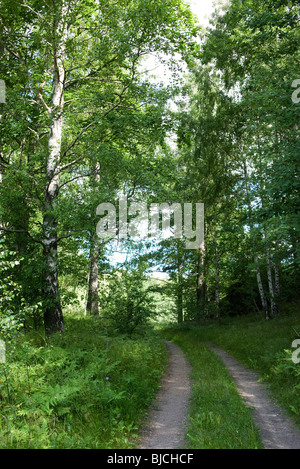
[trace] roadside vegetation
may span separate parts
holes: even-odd
[[[18,331],[7,341],[6,362],[0,364],[0,403],[1,411],[0,448],[41,448],[45,449],[66,448],[134,448],[138,440],[139,428],[146,418],[150,403],[154,398],[167,362],[167,353],[162,339],[172,340],[179,345],[192,365],[192,396],[189,412],[189,424],[187,435],[189,449],[253,449],[262,448],[258,430],[253,423],[251,410],[246,408],[231,378],[219,358],[208,348],[208,344],[219,346],[238,359],[249,369],[255,370],[269,387],[274,397],[300,427],[300,367],[292,359],[292,344],[300,330],[300,321],[296,311],[267,322],[258,315],[222,317],[217,320],[208,319],[197,325],[191,322],[178,325],[168,317],[166,322],[155,320],[152,325],[144,324],[132,333],[121,333],[115,326],[114,320],[79,315],[78,311],[66,314],[66,330],[64,335],[57,334],[47,337],[42,330]]]
[[[300,337],[299,306],[300,261],[299,111],[300,3],[287,0],[233,0],[217,3],[208,28],[202,28],[186,0],[52,0],[0,0],[0,448],[132,448],[135,444],[139,426],[157,389],[167,360],[162,331],[168,323],[163,335],[179,343],[192,362],[194,383],[189,438],[191,448],[258,448],[260,443],[250,417],[220,361],[204,345],[210,343],[220,346],[261,375],[278,400],[300,426],[300,365],[292,361],[292,342]]]
[[[168,327],[164,329],[163,336],[178,344],[186,354],[193,367],[193,393],[190,412],[190,425],[188,436],[191,448],[253,448],[260,447],[258,434],[251,421],[251,412],[246,410],[242,401],[237,395],[235,385],[219,359],[206,345],[210,344],[218,346],[229,353],[241,362],[247,368],[260,374],[261,381],[265,383],[278,403],[300,428],[300,364],[293,361],[291,355],[297,351],[292,346],[293,341],[299,337],[300,325],[299,313],[295,312],[267,322],[257,315],[221,318],[217,321],[212,320],[200,325],[187,324],[180,326]]]
[[[0,448],[66,449],[129,448],[133,446],[137,431],[153,398],[166,363],[166,351],[163,343],[153,332],[149,331],[129,336],[108,332],[100,321],[94,318],[66,317],[66,332],[64,336],[57,334],[45,340],[44,336],[38,333],[16,334],[7,346],[6,363],[0,363]]]
[[[188,448],[193,449],[257,449],[262,447],[257,430],[251,418],[251,412],[245,406],[224,366],[215,354],[201,343],[197,337],[186,331],[167,331],[166,336],[173,340],[182,348],[193,368],[191,376],[193,385],[188,428],[187,433]]]

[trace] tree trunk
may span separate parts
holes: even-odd
[[[51,120],[46,163],[46,184],[44,192],[44,205],[43,224],[44,238],[43,242],[44,246],[43,254],[44,258],[43,267],[43,297],[44,321],[45,329],[48,334],[64,331],[64,326],[59,291],[57,259],[57,243],[58,237],[55,210],[56,202],[59,190],[59,169],[61,153],[61,144],[63,121],[64,93],[64,85],[65,77],[64,64],[66,33],[66,23],[65,19],[66,7],[63,1],[61,11],[61,16],[58,24],[55,24],[56,30],[56,36],[53,40],[53,75],[52,104],[49,113]]]
[[[204,240],[200,247],[198,254],[197,276],[196,293],[196,319],[199,323],[201,316],[201,312],[203,312],[205,296],[205,291],[204,268],[204,263],[205,249]]]
[[[281,287],[280,276],[280,261],[276,254],[274,257],[274,285],[275,299],[277,307],[276,313],[278,317],[280,314],[280,308],[279,304],[280,300],[280,291]],[[278,240],[276,240],[275,245],[276,252],[277,254],[279,248],[279,244]]]
[[[267,301],[264,290],[259,266],[257,254],[254,254],[254,260],[256,267],[256,275],[259,293],[260,295],[261,301],[265,316],[265,319],[268,320],[270,319],[268,310],[268,306]]]
[[[219,278],[219,255],[217,241],[217,235],[215,232],[215,241],[216,245],[215,254],[216,255],[215,262],[215,279],[216,283],[215,290],[215,296],[216,314],[216,319],[218,319],[220,315],[219,306],[219,293],[220,289]]]
[[[275,263],[274,265],[275,277],[275,286],[274,284],[275,290],[275,296],[277,307],[277,315],[280,315],[280,308],[278,304],[279,299],[280,295],[280,267],[278,263]]]
[[[178,257],[178,266],[177,287],[177,314],[178,322],[180,325],[183,321],[183,288],[182,263],[182,258],[179,254]]]
[[[100,247],[98,239],[96,237],[91,246],[89,266],[87,287],[86,302],[85,311],[85,315],[99,315],[98,289],[98,264],[100,252]]]
[[[267,261],[267,269],[268,283],[270,296],[271,308],[272,316],[278,316],[279,314],[279,309],[277,305],[276,298],[275,290],[274,288],[274,284],[272,272],[272,264],[271,262],[269,248],[267,247],[266,257]]]
[[[101,250],[100,241],[96,233],[95,235],[91,242],[90,254],[88,274],[87,289],[86,295],[85,316],[90,315],[99,315],[98,282],[99,284],[98,274],[99,276],[98,267],[99,258]],[[97,162],[94,169],[95,177],[94,183],[99,185],[100,179],[100,164],[101,163]]]
[[[60,300],[58,279],[57,256],[57,244],[52,240],[47,247],[46,245],[43,252],[44,257],[43,288],[43,300],[44,322],[45,329],[47,334],[51,334],[57,332],[64,332],[64,326],[62,310]],[[49,224],[46,216],[44,219],[44,227]],[[53,231],[51,227],[49,231]]]
[[[252,246],[251,246],[253,253],[254,262],[256,267],[256,273],[257,283],[261,301],[265,316],[265,319],[269,319],[268,305],[264,290],[263,284],[261,276],[257,253],[256,253],[254,244],[253,239],[251,242]],[[250,230],[253,231],[253,226],[252,215],[250,195],[250,191],[248,178],[247,165],[246,161],[244,161],[244,173],[246,189],[247,200],[249,215],[249,222]]]

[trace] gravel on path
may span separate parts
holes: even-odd
[[[156,400],[153,404],[150,413],[148,421],[142,430],[142,441],[138,448],[142,449],[180,449],[184,448],[185,442],[185,434],[188,412],[188,405],[191,389],[191,384],[189,376],[191,368],[180,348],[176,345],[168,341],[165,341],[168,350],[169,358],[169,362],[167,370],[163,378],[161,387],[158,393]]]
[[[263,384],[259,382],[259,376],[255,373],[245,369],[243,365],[226,352],[216,347],[210,346],[210,349],[214,351],[221,359],[234,381],[240,394],[243,398],[247,406],[253,409],[253,420],[259,431],[264,449],[300,449],[300,431],[271,397],[269,392]]]
[[[169,364],[166,372],[162,380],[162,384],[155,401],[152,405],[148,419],[140,434],[140,449],[182,449],[186,448],[185,434],[188,421],[188,407],[191,394],[191,382],[190,378],[191,368],[180,348],[172,342],[165,341],[169,354]],[[208,347],[218,355],[232,377],[246,405],[252,409],[253,420],[259,431],[264,449],[300,449],[300,431],[272,398],[265,386],[259,382],[259,375],[247,369],[233,357],[223,350],[216,347]]]

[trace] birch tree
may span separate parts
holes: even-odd
[[[43,276],[42,284],[44,321],[47,333],[62,332],[64,328],[59,286],[58,257],[58,245],[61,240],[71,235],[70,230],[61,231],[57,210],[62,192],[75,180],[89,177],[90,158],[95,165],[97,158],[91,147],[91,135],[120,107],[138,104],[138,97],[130,93],[139,77],[138,71],[142,58],[151,53],[159,54],[162,60],[175,64],[175,54],[180,54],[188,59],[195,48],[193,37],[197,34],[190,9],[178,0],[157,1],[99,1],[94,3],[89,1],[58,0],[46,2],[29,0],[11,2],[3,0],[0,7],[1,29],[0,43],[4,53],[4,61],[0,71],[9,77],[6,84],[22,96],[23,131],[17,123],[9,135],[13,138],[13,132],[31,134],[35,142],[34,151],[24,170],[33,183],[33,191],[30,195],[31,200],[35,199],[42,221],[31,219],[27,227],[23,226],[22,231],[42,246],[43,258],[42,262]],[[12,224],[1,227],[8,232],[16,231],[16,227]],[[10,114],[17,105],[11,102]],[[33,150],[26,147],[27,154]]]

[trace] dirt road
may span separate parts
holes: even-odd
[[[179,347],[170,342],[166,341],[169,354],[169,364],[156,400],[152,406],[149,417],[149,421],[142,430],[142,441],[139,448],[144,449],[176,449],[183,448],[185,444],[184,440],[188,413],[188,405],[191,389],[191,384],[189,376],[191,369],[185,357]]]
[[[259,376],[255,373],[246,369],[239,362],[226,352],[216,347],[210,347],[214,352],[218,354],[224,364],[235,382],[238,390],[245,401],[246,405],[253,409],[253,419],[259,430],[263,445],[265,449],[300,449],[300,433],[298,429],[289,418],[285,415],[283,411],[274,401],[263,384],[259,382]]]
[[[169,366],[163,378],[161,387],[156,400],[152,406],[147,424],[142,428],[140,449],[174,449],[187,448],[185,438],[186,426],[188,422],[188,405],[191,392],[191,385],[190,376],[191,368],[180,348],[171,342],[166,341],[169,353]],[[277,405],[264,387],[259,381],[259,376],[253,372],[245,369],[240,363],[227,353],[215,347],[210,347],[220,358],[235,382],[238,390],[247,405],[253,409],[253,419],[259,430],[263,445],[265,449],[300,449],[300,433],[298,429]]]

